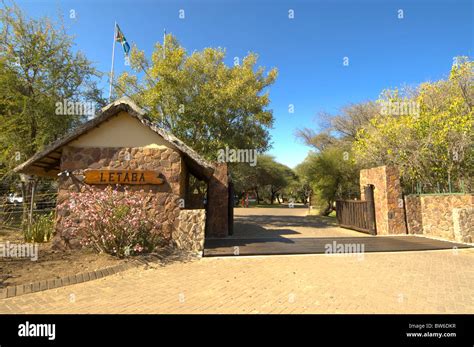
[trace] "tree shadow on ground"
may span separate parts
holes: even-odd
[[[269,224],[276,227],[299,227],[322,228],[331,228],[337,226],[337,222],[335,218],[318,216],[287,216],[265,215],[250,215],[246,216],[234,216],[234,224],[240,223],[253,224],[264,225]]]
[[[295,230],[286,228],[278,229],[270,228],[266,228],[254,223],[248,222],[239,222],[234,222],[234,234],[230,237],[237,238],[278,238],[289,237],[302,234]]]

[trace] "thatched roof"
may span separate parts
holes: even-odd
[[[60,160],[62,153],[62,148],[83,135],[94,129],[112,117],[117,115],[122,111],[127,112],[130,116],[134,117],[169,143],[181,153],[192,174],[198,178],[206,180],[211,176],[214,171],[214,166],[203,158],[197,153],[183,142],[170,133],[163,129],[156,126],[147,116],[145,111],[139,107],[127,97],[123,97],[106,106],[91,120],[85,123],[70,133],[52,143],[23,163],[15,168],[13,172],[52,177],[55,176],[60,172]]]

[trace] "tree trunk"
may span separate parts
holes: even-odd
[[[260,199],[258,189],[258,187],[254,187],[256,188],[254,189],[256,194],[257,204],[258,206],[260,203]]]
[[[27,220],[28,214],[28,206],[27,202],[29,201],[29,192],[31,192],[30,185],[28,182],[21,182],[22,202],[22,216],[21,221],[22,225]]]
[[[22,226],[27,225],[28,225],[30,217],[30,213],[32,213],[32,211],[30,211],[31,204],[32,194],[33,187],[37,188],[38,180],[36,179],[32,180],[28,180],[27,182],[22,182],[21,184],[22,198],[23,198],[22,205]]]
[[[332,203],[331,201],[328,201],[328,204],[326,208],[322,211],[321,215],[326,216],[328,216],[332,211],[333,210]]]

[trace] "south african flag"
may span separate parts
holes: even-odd
[[[116,39],[115,37],[116,42],[120,42],[123,48],[125,55],[129,55],[128,54],[130,50],[130,45],[129,45],[118,24],[116,24]]]

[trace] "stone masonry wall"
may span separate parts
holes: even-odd
[[[405,218],[405,214],[403,206],[402,193],[398,171],[395,167],[383,166],[374,168],[361,170],[360,175],[360,181],[361,199],[365,201],[364,190],[364,186],[371,184],[375,186],[374,193],[375,213],[376,217],[377,233],[381,235],[394,234],[406,234]]]
[[[448,195],[440,194],[438,195],[411,195],[406,197],[407,213],[407,219],[409,227],[409,232],[413,234],[422,234],[453,240],[464,242],[472,242],[474,235],[474,195],[464,195],[454,194]]]
[[[456,241],[471,243],[473,243],[474,239],[474,207],[469,207],[465,208],[453,208],[453,217],[454,237]]]
[[[205,209],[195,209],[193,210],[181,210],[179,217],[179,223],[178,228],[173,231],[173,241],[178,249],[187,251],[201,255],[204,249],[206,214]]]
[[[128,185],[128,191],[137,194],[144,194],[139,191],[150,191],[156,194],[152,203],[151,213],[156,215],[156,229],[160,230],[165,239],[171,240],[173,230],[177,229],[179,225],[180,205],[180,182],[182,166],[182,158],[178,152],[170,148],[86,148],[64,147],[61,161],[61,171],[68,170],[72,172],[72,177],[61,176],[59,180],[58,205],[68,198],[70,191],[80,191],[84,177],[83,173],[85,169],[153,170],[161,173],[164,183],[159,185]],[[68,210],[57,209],[57,216],[53,247],[61,249],[81,247],[79,241],[73,237],[71,232],[62,227],[62,220],[68,217]],[[104,189],[107,185],[90,185],[94,189]]]
[[[422,212],[421,207],[421,201],[420,196],[416,195],[407,195],[405,197],[406,215],[407,213],[408,234],[423,234]]]

